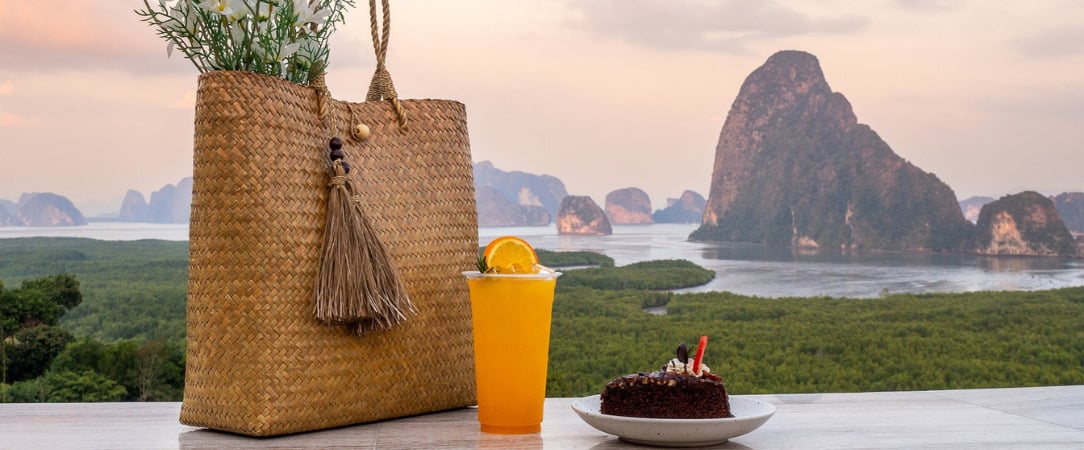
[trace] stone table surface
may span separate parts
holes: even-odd
[[[1084,449],[1084,385],[1021,388],[855,393],[756,395],[744,396],[772,403],[777,408],[774,416],[758,429],[711,448],[740,449],[764,449],[1013,448],[1024,449],[1061,448]],[[542,433],[524,435],[496,435],[479,432],[474,407],[322,431],[270,438],[253,438],[181,425],[178,421],[179,403],[0,404],[0,449],[240,449],[244,448],[475,449],[586,449],[649,448],[625,442],[585,424],[571,408],[574,398],[548,398]]]

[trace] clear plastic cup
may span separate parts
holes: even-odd
[[[462,273],[467,277],[471,301],[479,423],[483,432],[506,434],[533,433],[541,431],[545,396],[552,309],[556,280],[560,273],[547,270],[537,274],[483,274],[476,271]]]

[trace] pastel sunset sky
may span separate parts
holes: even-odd
[[[860,122],[870,125],[899,155],[946,182],[961,200],[974,195],[998,196],[1031,189],[1047,194],[1084,190],[1084,1],[795,0],[791,1],[622,0],[393,0],[388,67],[402,98],[451,98],[466,104],[474,161],[491,160],[497,167],[561,177],[571,195],[589,195],[602,205],[607,192],[632,185],[646,190],[656,209],[688,188],[707,196],[717,138],[744,78],[778,50],[804,50],[817,56],[830,86],[850,101]],[[191,174],[193,117],[197,70],[177,53],[167,60],[165,43],[132,12],[143,2],[130,0],[0,0],[0,199],[17,200],[22,192],[48,191],[67,196],[88,216],[118,211],[123,193],[134,188],[145,195]],[[328,85],[337,99],[363,101],[374,65],[366,0],[361,0],[333,39]]]

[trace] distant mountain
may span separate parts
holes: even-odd
[[[9,226],[14,225],[14,210],[15,212],[14,202],[4,200],[0,200],[0,226]]]
[[[651,202],[647,193],[640,188],[630,187],[613,191],[607,194],[605,200],[605,212],[612,224],[653,224]]]
[[[667,199],[667,207],[662,209],[657,210],[652,214],[653,220],[657,223],[699,223],[702,221],[706,204],[705,198],[700,194],[690,190],[685,190],[680,197],[676,199],[672,198]]]
[[[0,226],[9,226],[14,225],[14,218],[17,208],[17,204],[9,200],[0,199]]]
[[[1072,232],[1084,234],[1084,193],[1080,192],[1074,192],[1070,193],[1066,192],[1053,197],[1052,199],[1061,217],[1068,229]]]
[[[548,225],[556,215],[561,202],[568,194],[563,182],[555,177],[547,175],[539,175],[518,171],[507,172],[497,168],[488,161],[474,163],[474,182],[480,226],[503,226]]]
[[[478,213],[479,226],[486,227],[509,226],[541,226],[551,224],[551,216],[542,206],[526,205],[517,205],[505,197],[495,188],[491,186],[481,186],[476,188],[475,194]]]
[[[0,226],[33,226],[37,227],[86,225],[87,221],[81,211],[66,197],[52,193],[23,193],[17,203],[6,201],[0,202]]]
[[[995,200],[995,198],[983,196],[973,196],[958,203],[965,218],[969,221],[973,223],[977,222],[980,213],[983,206]]]
[[[125,222],[147,222],[149,215],[149,208],[144,196],[136,190],[129,189],[123,198],[118,217],[118,220]]]
[[[995,255],[1080,256],[1084,256],[1084,251],[1078,251],[1077,244],[1060,216],[1051,199],[1033,191],[1028,191],[1003,197],[982,207],[976,230],[971,239],[969,250],[975,253]]]
[[[869,126],[859,123],[846,97],[828,87],[816,56],[801,51],[784,51],[774,54],[745,80],[721,130],[703,224],[689,238],[693,240],[749,242],[799,247],[923,251],[961,251],[974,225],[965,219],[951,189],[935,176],[900,158]]]
[[[123,198],[118,219],[122,221],[161,223],[189,223],[192,195],[192,177],[185,177],[180,180],[177,185],[167,184],[160,189],[151,193],[149,202],[145,201],[143,195],[137,191],[129,189]]]
[[[168,184],[151,194],[148,204],[148,221],[156,223],[188,223],[189,221],[192,198],[192,177],[185,177],[180,180],[177,185]]]

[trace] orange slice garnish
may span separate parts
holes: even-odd
[[[483,256],[488,273],[511,274],[532,274],[539,273],[539,269],[535,266],[540,262],[532,246],[522,239],[514,236],[503,236],[495,239],[484,249]]]

